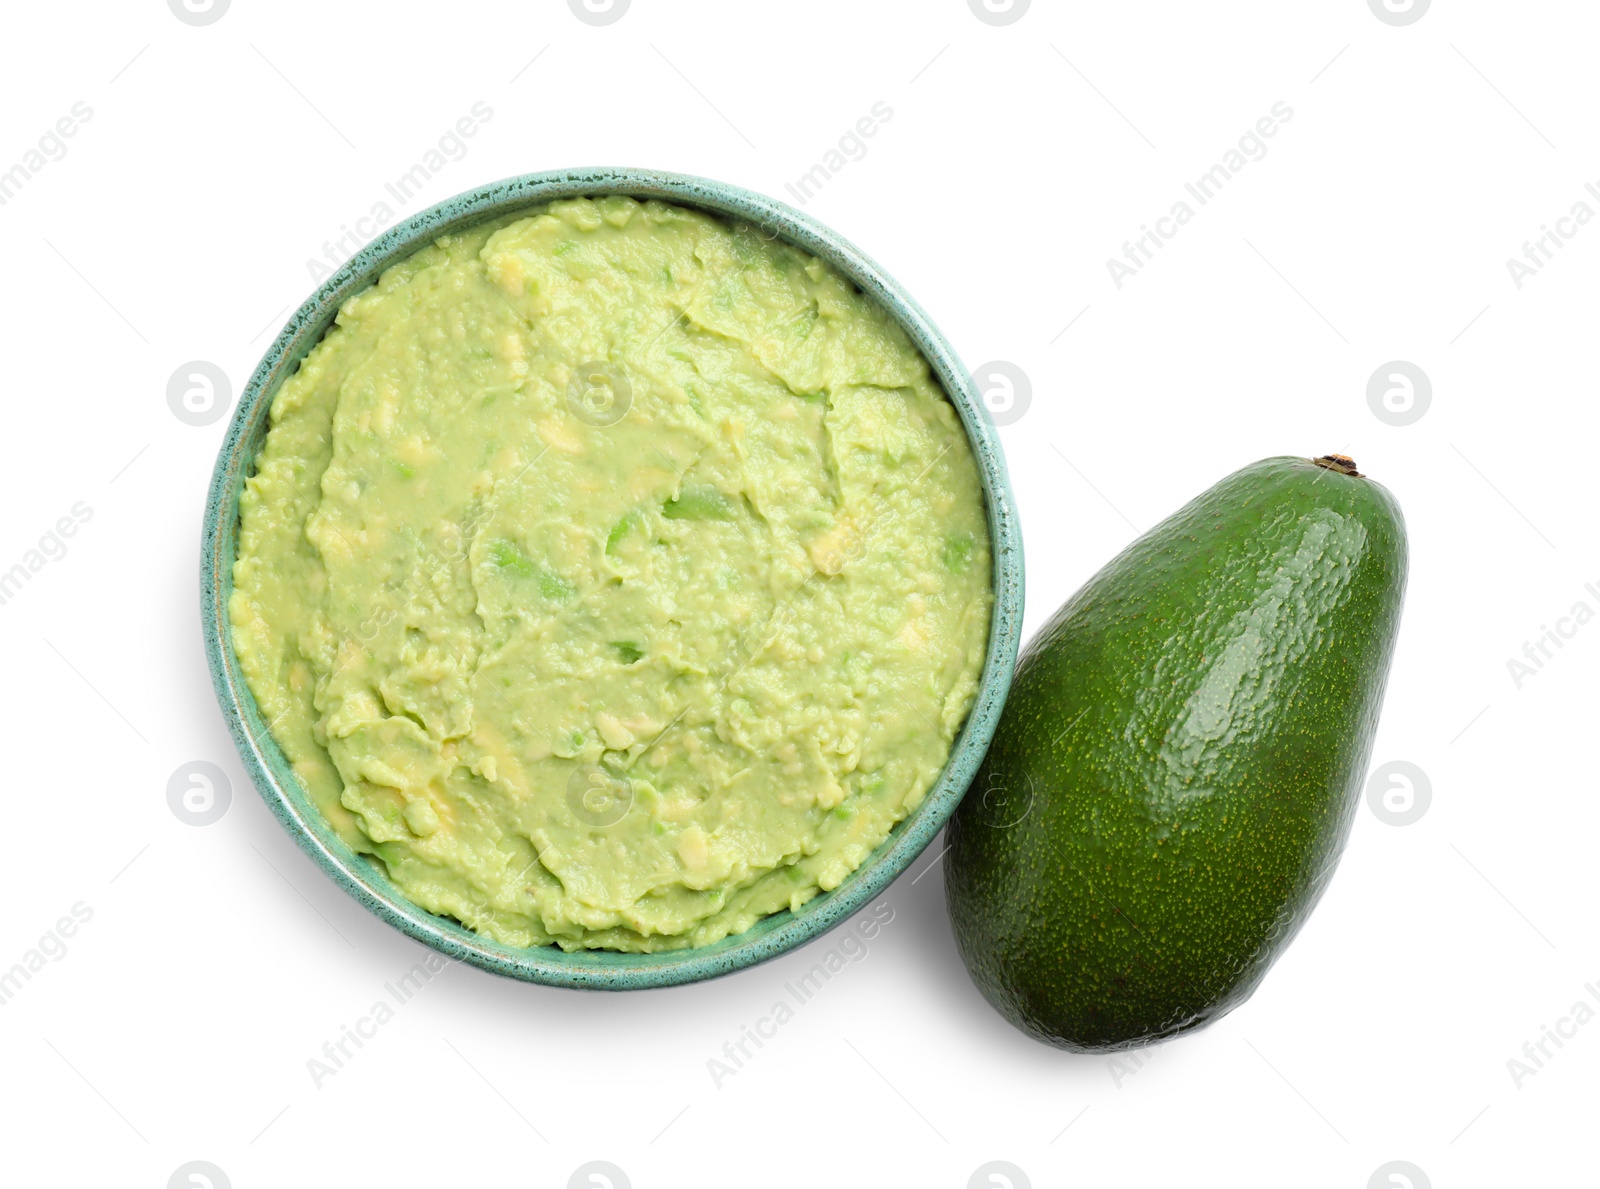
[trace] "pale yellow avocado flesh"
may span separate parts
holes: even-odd
[[[992,565],[979,474],[959,419],[900,327],[829,266],[752,228],[670,205],[611,197],[557,202],[438,240],[355,297],[274,399],[269,432],[244,491],[231,613],[239,662],[266,721],[319,809],[352,848],[374,855],[409,899],[506,944],[649,951],[707,944],[838,885],[922,799],[940,772],[975,696],[989,632]]]

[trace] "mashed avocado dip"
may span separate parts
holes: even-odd
[[[647,951],[707,944],[839,885],[919,802],[939,774],[973,700],[988,641],[991,557],[978,472],[959,419],[900,327],[829,266],[748,226],[658,202],[616,196],[555,202],[445,237],[393,268],[343,307],[336,324],[275,397],[268,434],[244,493],[231,613],[239,662],[266,720],[318,807],[352,847],[375,856],[409,899],[506,944]]]

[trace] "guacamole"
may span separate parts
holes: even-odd
[[[242,496],[231,615],[239,664],[269,726],[319,809],[351,847],[375,857],[410,900],[508,945],[651,951],[707,944],[840,884],[920,801],[939,774],[974,698],[987,647],[992,563],[979,474],[958,417],[899,325],[828,265],[751,227],[673,205],[614,196],[554,202],[439,238],[353,298],[275,398],[268,432]]]

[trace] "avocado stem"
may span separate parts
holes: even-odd
[[[1310,460],[1314,465],[1343,474],[1355,477],[1363,477],[1357,468],[1355,460],[1349,456],[1340,454],[1327,454]]]

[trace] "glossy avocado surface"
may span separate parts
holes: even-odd
[[[1326,887],[1346,839],[1366,769],[1400,617],[1407,570],[1405,525],[1394,497],[1343,457],[1264,459],[1223,480],[1129,546],[1068,601],[1025,648],[992,748],[950,825],[945,884],[959,950],[978,988],[1009,1021],[1040,1040],[1069,1049],[1099,1051],[1136,1046],[1202,1026],[1246,1000],[1306,919]]]

